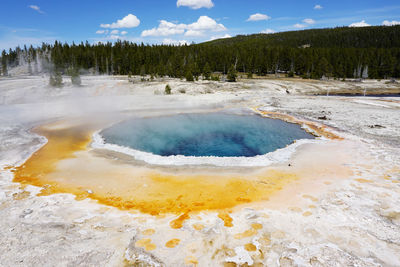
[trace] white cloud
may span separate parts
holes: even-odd
[[[314,8],[316,10],[320,10],[324,8],[322,6],[318,4],[319,5],[315,5]]]
[[[218,32],[227,30],[223,24],[219,24],[213,19],[207,16],[200,16],[197,22],[187,25],[187,27],[189,30],[206,31],[204,30]]]
[[[303,22],[307,24],[315,24],[316,23],[315,20],[314,20],[310,18],[306,18],[308,19],[304,19]]]
[[[307,27],[308,25],[298,23],[292,26],[296,28],[298,29],[302,29]]]
[[[353,23],[348,26],[351,27],[365,27],[372,26],[364,21],[366,20],[361,20],[363,21]]]
[[[184,36],[191,37],[199,37],[204,35],[205,34],[201,31],[193,30],[189,30],[185,32]]]
[[[389,26],[400,25],[400,21],[394,21],[396,20],[390,21],[386,20],[382,22],[382,25],[387,26]]]
[[[118,35],[110,35],[108,38],[112,40],[117,40],[122,38]]]
[[[224,25],[218,23],[213,19],[206,16],[201,16],[197,21],[191,24],[176,24],[165,20],[161,20],[159,26],[155,28],[148,30],[143,31],[141,35],[142,37],[153,36],[168,36],[181,34],[185,34],[185,36],[200,36],[204,35],[204,32],[207,31],[218,32],[227,30]]]
[[[270,34],[274,33],[276,32],[272,29],[266,29],[262,31],[259,33]]]
[[[185,6],[190,8],[192,9],[209,8],[209,9],[213,7],[214,5],[212,1],[213,0],[178,0],[177,3],[177,7]]]
[[[121,31],[121,35],[125,35],[129,32],[126,31]]]
[[[38,12],[39,13],[44,14],[44,13],[40,8],[39,6],[35,5],[29,5],[28,7]]]
[[[257,21],[268,20],[272,17],[267,16],[269,15],[258,13],[252,15],[246,20],[249,21]]]
[[[107,34],[108,32],[108,30],[98,30],[97,29],[96,34]]]
[[[113,28],[111,29],[118,28],[132,28],[136,27],[140,25],[140,21],[135,15],[129,14],[120,20],[116,20],[118,21],[111,24],[101,24],[100,27],[105,28]]]
[[[210,39],[210,41],[214,40],[219,39],[231,38],[232,36],[228,34],[226,34],[222,36],[212,36]]]
[[[174,46],[188,45],[189,43],[185,40],[178,40],[168,39],[164,39],[162,43],[166,45],[176,45]]]
[[[119,30],[113,30],[109,33],[112,35],[116,35],[119,34]]]
[[[154,36],[167,36],[179,34],[183,34],[184,33],[187,26],[188,25],[182,24],[176,24],[165,20],[161,20],[159,26],[155,28],[148,30],[143,31],[141,35],[143,36],[141,37]]]

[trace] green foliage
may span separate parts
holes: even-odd
[[[254,78],[253,77],[253,73],[252,72],[248,72],[247,74],[247,78],[250,79]]]
[[[201,74],[200,68],[199,67],[197,63],[198,62],[195,62],[193,67],[192,69],[192,73],[195,79],[198,80],[198,78]]]
[[[2,66],[1,70],[0,75],[1,73],[2,72],[3,76],[7,76],[8,75],[7,62],[7,55],[5,50],[3,50],[1,57],[1,68]]]
[[[186,81],[193,82],[194,80],[194,78],[192,72],[189,70],[188,69],[185,75]]]
[[[165,88],[165,91],[164,91],[166,95],[171,95],[172,90],[169,84],[167,84]]]
[[[74,68],[70,68],[68,71],[68,73],[71,77],[71,83],[75,86],[81,86],[81,79],[80,74],[78,69]]]
[[[211,78],[212,81],[220,81],[220,76],[218,75],[212,75]]]
[[[205,66],[204,64],[203,72],[203,76],[205,80],[209,80],[211,77],[211,70],[210,66],[208,62],[206,62]]]
[[[237,74],[237,72],[234,65],[232,65],[228,71],[227,78],[228,82],[236,82]]]
[[[55,71],[55,72],[50,74],[49,85],[53,87],[62,87],[63,85],[62,80],[62,76],[60,72],[59,71]]]
[[[294,72],[293,71],[289,71],[288,76],[288,77],[293,78],[294,76]]]

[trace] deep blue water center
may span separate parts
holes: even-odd
[[[204,114],[184,114],[169,116],[130,119],[102,131],[103,136],[106,142],[139,150],[163,156],[179,155],[190,156],[243,157],[251,157],[268,153],[284,147],[292,143],[297,139],[310,139],[314,137],[303,130],[299,125],[287,123],[283,121],[265,118],[258,115],[237,115],[222,113],[206,113]]]

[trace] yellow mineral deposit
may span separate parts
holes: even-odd
[[[331,132],[329,128],[323,125],[320,125],[310,121],[298,119],[292,116],[275,112],[265,111],[261,111],[256,108],[253,109],[253,110],[266,117],[274,119],[278,119],[291,123],[293,123],[306,126],[305,129],[306,131],[317,136],[322,136],[329,139],[334,140],[343,140],[343,138]]]
[[[145,249],[147,251],[151,251],[155,249],[156,249],[156,245],[152,243],[151,244],[151,239],[145,238],[147,239],[142,239],[135,242],[135,246],[137,247],[141,247]]]
[[[233,219],[230,217],[228,212],[224,211],[223,211],[218,214],[218,216],[219,218],[224,221],[224,226],[227,227],[232,227],[233,225]]]
[[[257,234],[259,232],[255,229],[254,228],[247,230],[241,233],[236,234],[234,235],[235,239],[243,239],[249,237],[251,237]]]
[[[142,230],[142,234],[147,236],[151,236],[151,235],[155,234],[155,230],[153,229],[147,229],[143,231]]]
[[[244,249],[250,252],[256,251],[257,249],[257,248],[254,244],[250,243],[246,244],[245,244],[244,248],[246,248]]]
[[[204,229],[205,227],[203,224],[197,223],[192,225],[195,230],[200,231]]]
[[[168,248],[175,248],[178,244],[179,246],[180,240],[181,239],[173,239],[171,240],[170,240],[164,245]]]

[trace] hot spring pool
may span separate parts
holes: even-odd
[[[182,114],[178,115],[132,119],[122,122],[104,130],[100,133],[106,143],[112,144],[161,156],[173,156],[177,155],[199,157],[252,157],[266,154],[285,147],[299,139],[311,139],[315,137],[305,131],[298,125],[254,115],[237,115],[222,113],[207,113],[203,114]]]

